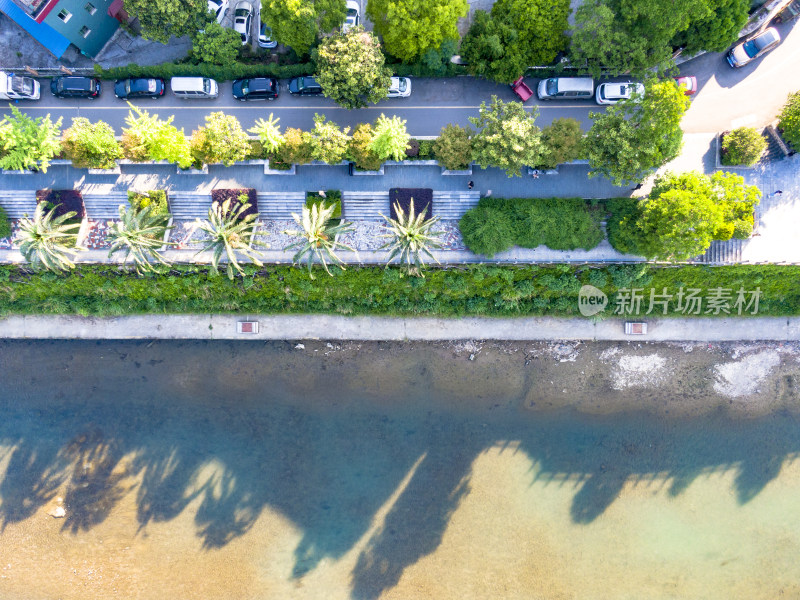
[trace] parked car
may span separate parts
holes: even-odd
[[[222,22],[229,8],[229,4],[228,0],[208,0],[208,10],[214,14],[215,19],[218,24]]]
[[[50,84],[50,88],[53,95],[60,98],[85,98],[94,99],[100,96],[101,88],[101,84],[99,79],[91,77],[79,76],[59,76],[53,78]]]
[[[773,27],[769,28],[744,42],[738,44],[729,51],[726,57],[729,64],[733,67],[737,68],[742,67],[774,48],[781,42],[780,35],[777,29]]]
[[[684,94],[688,96],[692,96],[697,92],[698,88],[697,80],[695,76],[682,76],[676,77],[674,79],[677,85],[684,88]]]
[[[411,95],[412,87],[410,78],[406,77],[391,77],[390,79],[391,83],[388,89],[387,97],[390,98],[407,97]]]
[[[322,93],[322,89],[313,76],[302,76],[291,79],[289,83],[289,92],[294,95],[312,96],[321,95]]]
[[[5,100],[39,100],[41,88],[40,83],[34,79],[28,76],[0,71],[0,99]]]
[[[353,27],[358,26],[360,22],[360,6],[358,1],[354,0],[347,0],[346,5],[346,16],[344,24],[342,26],[342,31],[346,32]]]
[[[241,101],[258,100],[273,100],[277,98],[279,94],[278,80],[271,77],[256,77],[258,78],[240,79],[235,80],[232,87],[233,95],[236,99]]]
[[[796,18],[800,15],[800,0],[793,0],[775,17],[774,22],[778,23],[791,21]]]
[[[272,49],[278,46],[277,42],[272,39],[272,29],[262,22],[260,27],[260,31],[258,39],[258,43],[259,47],[263,48]]]
[[[644,85],[640,83],[626,82],[609,82],[598,85],[595,94],[596,103],[603,105],[608,105],[615,104],[621,100],[628,99],[632,96],[634,91],[638,92],[640,98],[643,96],[645,91]]]
[[[253,7],[251,3],[243,0],[236,4],[234,12],[234,30],[241,35],[242,45],[247,45],[250,41],[250,35],[253,13]]]
[[[164,95],[166,84],[164,79],[160,78],[130,78],[115,81],[114,92],[117,97],[123,99],[148,98],[156,99]]]
[[[593,79],[588,77],[556,77],[541,80],[537,87],[537,95],[540,100],[554,100],[561,99],[565,100],[586,99],[591,99],[595,92]]]

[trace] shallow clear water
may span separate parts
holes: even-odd
[[[724,349],[702,356],[661,348],[681,383],[661,380],[650,389],[615,390],[598,355],[610,345],[585,345],[577,361],[531,360],[529,350],[487,349],[474,361],[440,346],[365,344],[344,348],[308,343],[302,352],[287,344],[128,342],[0,342],[0,598],[611,598],[800,598],[800,481],[796,359],[785,360],[751,399],[758,412],[728,409],[729,401],[711,392],[713,366],[729,358]],[[780,405],[764,410],[764,397],[780,399]],[[65,518],[48,515],[63,506]]]

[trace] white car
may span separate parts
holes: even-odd
[[[644,84],[639,83],[619,82],[613,83],[604,83],[599,85],[596,90],[595,95],[597,103],[602,105],[615,104],[621,100],[628,99],[631,97],[634,91],[638,92],[639,98],[643,97],[645,90]]]
[[[354,0],[347,0],[346,5],[346,16],[344,24],[342,26],[342,31],[345,32],[349,31],[353,27],[358,26],[360,22],[360,5],[358,1]]]
[[[234,12],[234,30],[241,35],[242,45],[246,45],[250,43],[250,35],[253,13],[253,7],[251,3],[243,0],[236,4]]]
[[[410,79],[406,77],[391,77],[391,83],[388,89],[387,97],[390,98],[407,97],[411,95],[412,88]]]
[[[229,8],[229,4],[228,0],[208,0],[208,10],[214,14],[217,23],[221,23],[223,20]]]
[[[726,58],[731,67],[737,68],[742,67],[777,46],[781,40],[778,29],[771,27],[746,41],[736,45],[727,53]]]

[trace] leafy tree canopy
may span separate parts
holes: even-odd
[[[272,29],[273,39],[280,43],[292,47],[298,55],[307,55],[321,33],[327,33],[342,25],[346,15],[346,9],[345,0],[261,0],[262,4],[261,15],[261,20]]]
[[[691,55],[701,51],[724,51],[738,39],[739,33],[747,23],[750,6],[749,0],[709,0],[708,6],[711,12],[708,16],[691,22],[686,30],[678,33],[672,41],[672,45],[678,47],[684,47],[685,54]]]
[[[476,76],[484,77],[505,83],[509,83],[519,77],[527,67],[525,56],[518,54],[513,51],[518,34],[514,28],[503,20],[492,18],[488,12],[477,10],[474,15],[474,21],[468,32],[462,41],[460,52],[463,60],[467,63],[470,73]]]
[[[314,121],[315,126],[311,133],[312,154],[314,159],[323,161],[329,164],[338,164],[344,157],[348,147],[349,138],[348,135],[350,128],[346,127],[342,131],[335,122],[326,120],[324,115],[315,114]]]
[[[370,144],[370,150],[376,154],[381,160],[391,159],[396,160],[401,160],[405,158],[406,154],[406,150],[410,136],[405,128],[406,121],[395,115],[390,118],[385,117],[382,113],[377,120],[373,128],[373,138]]]
[[[527,112],[523,104],[518,102],[505,103],[493,95],[489,107],[484,101],[481,105],[479,117],[470,117],[470,121],[479,131],[472,139],[473,149],[473,159],[484,168],[494,166],[505,170],[508,176],[519,176],[521,167],[529,165],[533,166],[539,163],[543,150],[539,128],[534,124],[539,110],[534,106],[531,113]]]
[[[167,43],[171,36],[178,37],[188,35],[194,35],[198,29],[198,25],[206,19],[208,12],[208,5],[207,0],[124,0],[124,7],[130,16],[138,18],[142,32],[142,36],[157,42]]]
[[[541,165],[552,168],[560,164],[579,159],[582,150],[584,135],[579,121],[572,118],[558,118],[542,130],[542,139],[545,149]]]
[[[378,101],[386,97],[390,81],[391,72],[384,64],[384,57],[376,37],[361,27],[356,27],[345,33],[338,33],[324,39],[314,53],[317,66],[316,77],[325,95],[341,106],[347,108],[359,108]]]
[[[780,129],[783,137],[796,149],[800,149],[800,91],[789,95],[787,102],[784,106],[779,116],[779,122],[778,126]]]
[[[229,166],[235,162],[245,159],[250,149],[249,138],[242,129],[237,117],[221,112],[215,112],[205,117],[206,125],[193,132],[191,143],[193,153],[197,159],[206,164],[219,163]]]
[[[174,115],[165,120],[158,119],[158,115],[150,115],[148,111],[139,109],[129,102],[130,110],[126,120],[127,128],[123,128],[122,148],[125,156],[135,161],[154,160],[165,160],[176,163],[185,169],[192,163],[189,141],[184,133],[183,129],[178,130],[172,123]]]
[[[75,166],[79,168],[99,168],[110,169],[116,167],[116,160],[122,157],[122,152],[119,144],[115,138],[115,133],[112,127],[103,121],[92,123],[84,117],[73,118],[73,125],[63,133],[63,148]]]
[[[458,39],[457,21],[468,13],[468,4],[466,0],[370,0],[367,4],[366,12],[375,25],[376,32],[380,34],[387,52],[408,63],[414,62],[430,50],[439,48],[445,40]]]
[[[225,65],[234,62],[238,56],[241,46],[241,36],[231,28],[222,26],[214,20],[204,27],[203,33],[196,33],[193,39],[193,47],[192,52],[195,57],[202,62],[219,65]]]
[[[61,116],[55,123],[50,118],[50,114],[34,119],[20,112],[15,105],[11,105],[12,116],[5,116],[0,122],[0,168],[8,170],[22,170],[38,168],[46,172],[52,158],[60,151],[61,147],[58,139],[62,120]]]
[[[636,95],[611,107],[604,113],[590,113],[593,124],[586,137],[586,152],[591,168],[590,176],[602,175],[609,178],[617,185],[623,185],[633,181],[641,181],[650,170],[660,167],[678,155],[682,145],[683,133],[680,127],[680,121],[689,104],[689,100],[671,79],[662,81],[651,80],[646,83],[646,90],[643,98]]]
[[[459,170],[466,169],[470,164],[472,157],[472,141],[471,143],[472,132],[469,128],[465,128],[454,124],[449,124],[443,127],[433,146],[433,150],[439,164],[450,170]]]

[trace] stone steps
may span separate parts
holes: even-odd
[[[212,201],[210,192],[178,191],[168,191],[168,201],[171,213],[175,220],[191,221],[197,218],[202,219],[207,218],[208,212],[211,206]]]
[[[480,191],[433,191],[432,207],[433,216],[437,216],[441,219],[446,220],[458,220],[468,210],[476,206],[480,199]]]
[[[87,217],[92,220],[119,220],[119,211],[118,207],[122,205],[128,208],[129,206],[127,192],[110,192],[105,194],[84,194],[83,199]]]
[[[22,219],[26,214],[30,217],[33,217],[36,207],[36,198],[34,190],[22,190],[18,191],[0,191],[0,205],[5,211],[9,219]]]
[[[735,239],[724,241],[712,241],[711,245],[703,256],[697,257],[696,262],[708,264],[733,264],[740,263],[742,259],[743,240]]]
[[[259,192],[257,194],[258,207],[261,220],[269,219],[274,220],[292,220],[292,213],[300,214],[305,203],[306,192]]]
[[[389,216],[390,207],[389,204],[389,191],[383,191],[343,192],[342,196],[343,212],[343,217],[349,221],[361,220],[366,221],[379,221],[383,220],[382,215]]]

